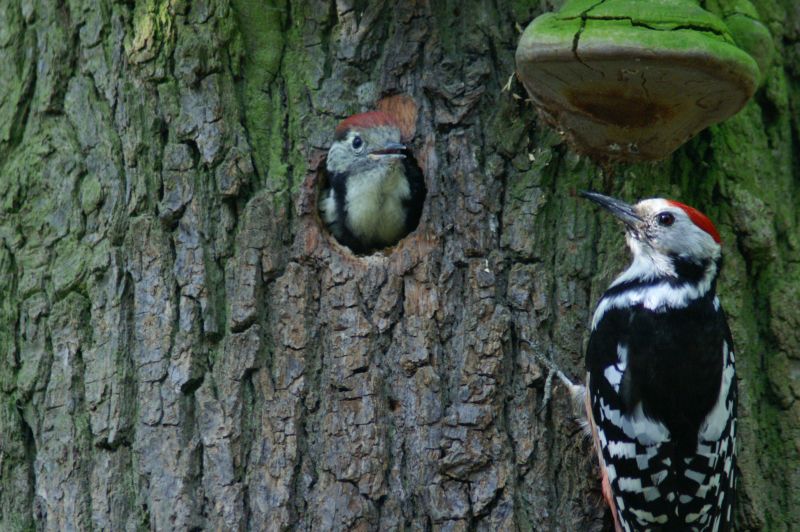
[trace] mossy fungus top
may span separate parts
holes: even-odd
[[[566,3],[560,12],[541,15],[527,27],[520,41],[516,55],[518,75],[545,119],[564,132],[576,150],[600,160],[638,161],[663,159],[701,130],[730,116],[741,109],[756,89],[760,71],[752,57],[738,47],[723,21],[691,0],[654,0],[646,2],[635,0],[574,0]]]

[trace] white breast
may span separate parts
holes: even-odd
[[[348,224],[352,232],[361,239],[367,241],[390,242],[396,241],[404,234],[406,215],[402,202],[410,197],[410,189],[400,164],[393,164],[387,168],[380,167],[371,172],[364,172],[351,177],[348,182],[346,197]]]

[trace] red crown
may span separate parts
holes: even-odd
[[[708,233],[714,239],[716,243],[721,244],[721,239],[719,233],[714,225],[708,217],[698,210],[692,207],[676,201],[670,200],[666,200],[672,205],[682,209],[696,226]]]
[[[340,122],[336,128],[334,136],[336,140],[340,140],[346,136],[347,131],[353,128],[366,128],[384,126],[389,126],[399,128],[398,123],[388,114],[381,111],[370,111],[368,112],[353,115]]]

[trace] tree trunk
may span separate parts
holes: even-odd
[[[558,134],[540,124],[514,74],[514,52],[521,27],[561,2],[150,0],[121,2],[5,0],[0,9],[0,529],[410,530],[600,530],[609,527],[595,459],[564,387],[550,379],[536,356],[549,357],[577,381],[583,377],[582,355],[594,302],[628,258],[619,226],[572,193],[588,187],[629,199],[661,194],[697,206],[718,223],[726,246],[720,296],[732,320],[741,389],[737,530],[800,529],[800,217],[800,9],[794,0],[761,0],[756,6],[773,35],[776,52],[764,86],[740,114],[700,134],[663,163],[619,167],[611,174],[570,151]],[[316,207],[319,166],[337,121],[398,92],[412,96],[420,111],[412,144],[426,177],[428,195],[420,227],[392,250],[356,257],[320,228]]]

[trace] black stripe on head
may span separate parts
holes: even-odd
[[[689,282],[690,283],[699,283],[704,276],[710,264],[710,260],[706,259],[699,262],[696,262],[677,255],[671,255],[670,259],[677,275],[681,279]]]

